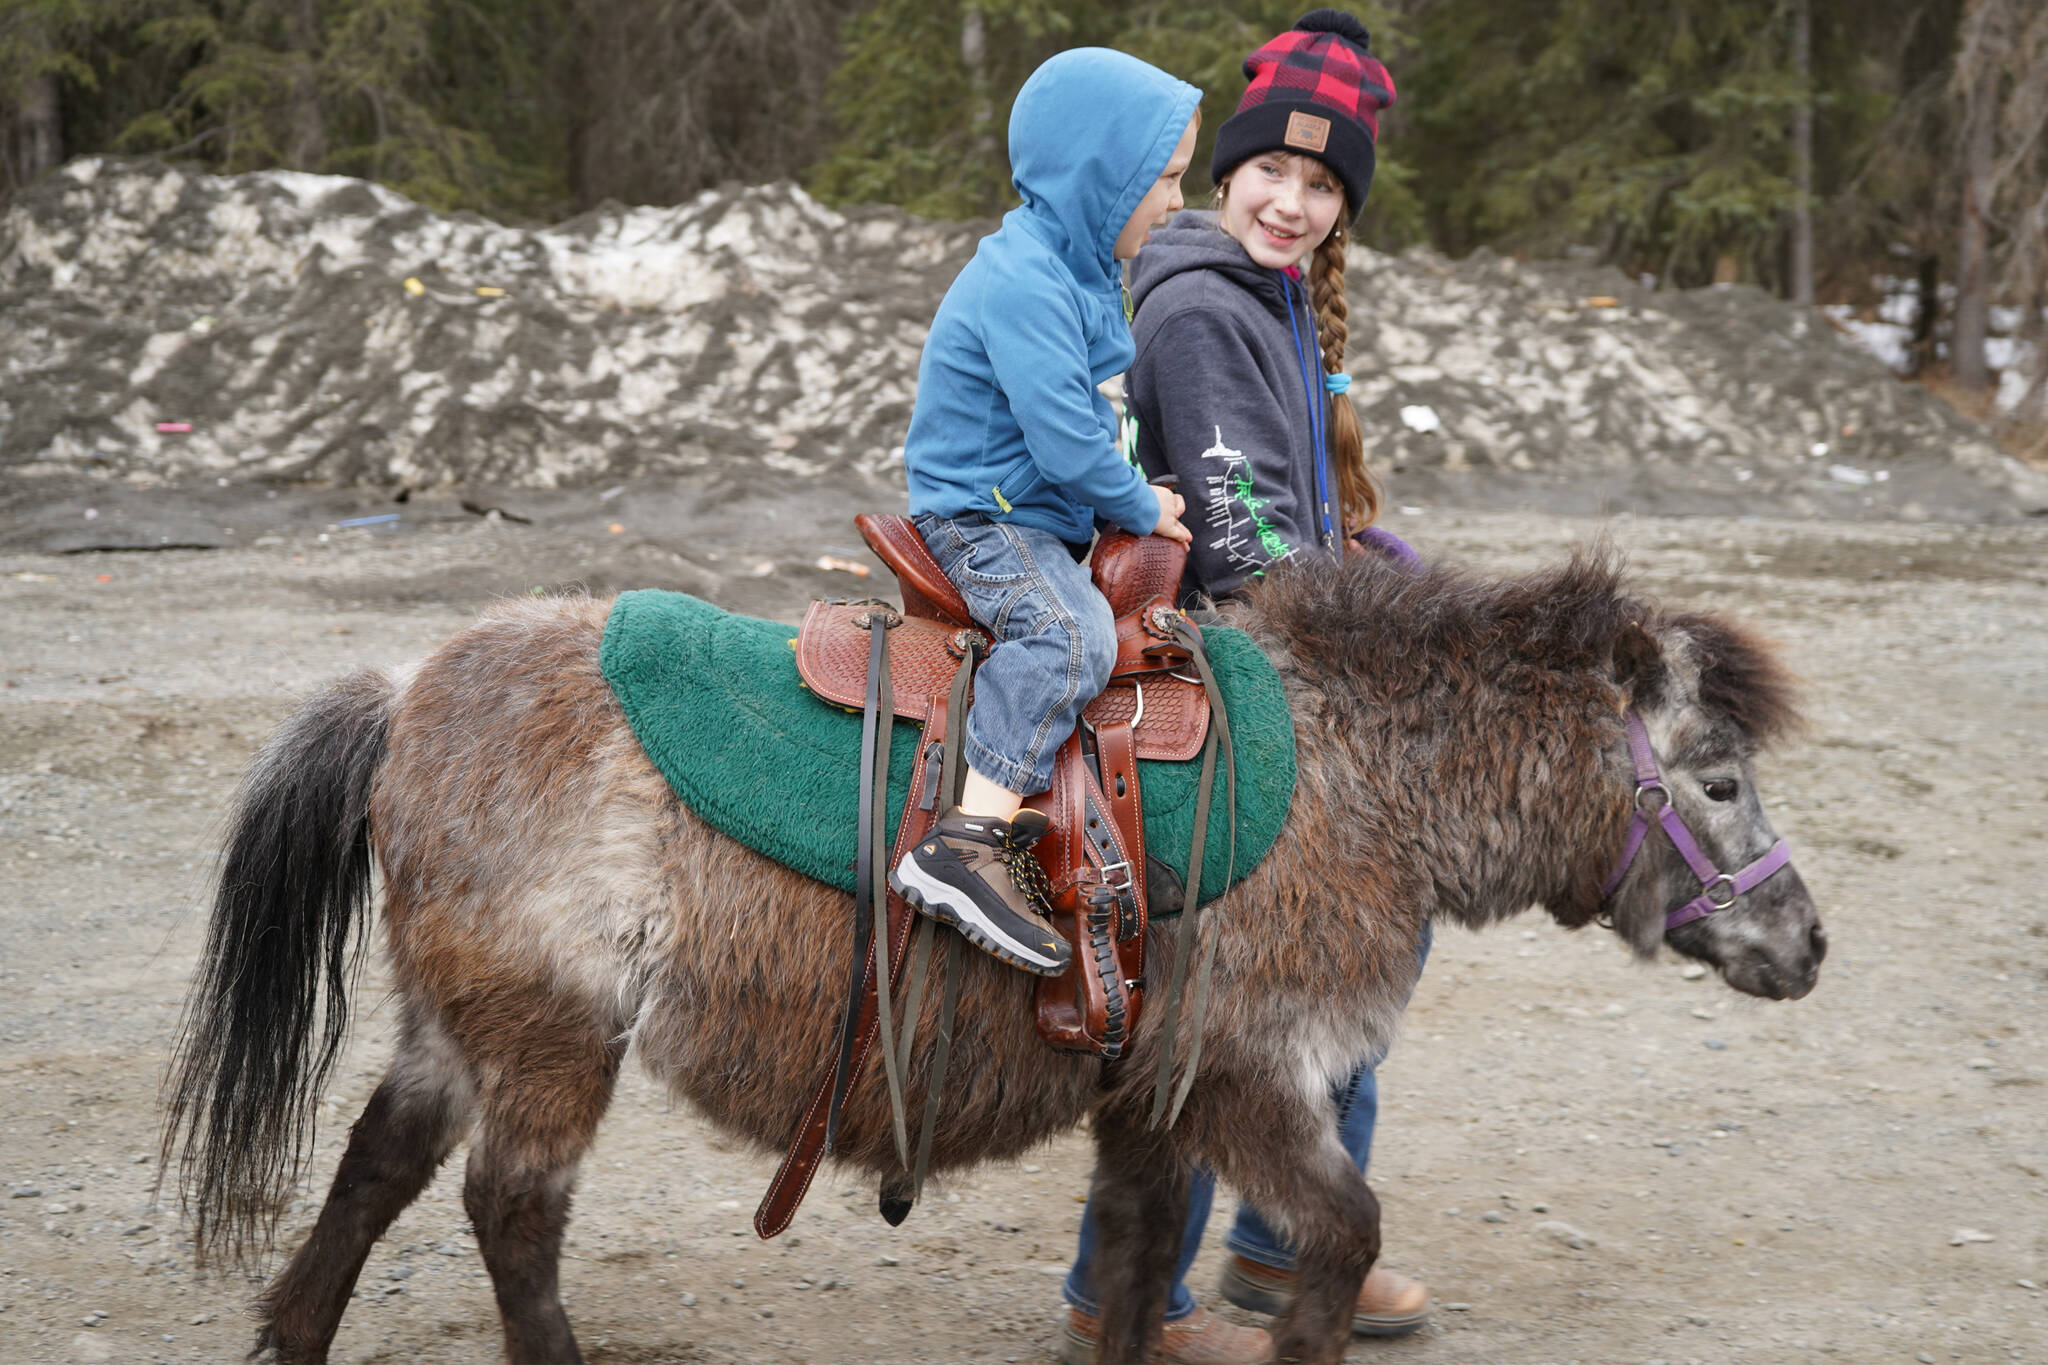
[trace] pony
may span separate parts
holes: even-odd
[[[262,1255],[305,1165],[314,1107],[348,1026],[350,985],[372,919],[374,862],[398,1010],[396,1051],[357,1121],[312,1231],[258,1297],[255,1359],[322,1362],[371,1245],[467,1137],[463,1200],[497,1296],[506,1356],[517,1365],[581,1360],[556,1284],[573,1185],[630,1047],[668,1090],[726,1133],[778,1150],[799,1124],[811,1080],[829,1064],[850,933],[847,896],[750,851],[692,816],[645,757],[598,668],[606,602],[561,596],[500,604],[413,667],[352,674],[305,703],[258,752],[241,786],[204,951],[166,1083],[163,1170],[173,1165],[202,1264]],[[1149,1113],[1164,1010],[1146,1012],[1120,1062],[1048,1048],[1033,1028],[1031,977],[969,953],[931,1159],[934,1171],[1009,1158],[1090,1118],[1097,1151],[1103,1363],[1134,1365],[1155,1350],[1193,1169],[1204,1161],[1285,1229],[1299,1250],[1298,1296],[1272,1327],[1281,1360],[1339,1362],[1357,1289],[1379,1252],[1379,1205],[1336,1141],[1330,1085],[1390,1041],[1415,978],[1425,920],[1481,928],[1538,904],[1564,926],[1607,925],[1640,958],[1666,944],[1753,996],[1798,999],[1813,989],[1827,944],[1809,891],[1789,865],[1754,884],[1726,878],[1707,915],[1673,910],[1703,903],[1696,853],[1724,868],[1782,853],[1755,787],[1754,754],[1797,722],[1793,682],[1769,646],[1729,619],[1662,609],[1632,593],[1615,554],[1597,549],[1528,576],[1490,579],[1445,566],[1414,573],[1371,557],[1284,567],[1215,615],[1249,633],[1278,670],[1296,729],[1299,785],[1277,840],[1259,866],[1201,913],[1197,951],[1215,950],[1198,1070],[1177,1123],[1154,1126]],[[878,1067],[849,1096],[834,1158],[886,1180],[900,1176]],[[1643,759],[1695,849],[1642,831]],[[912,1113],[923,1108],[937,1004],[929,995],[904,1081]],[[1147,960],[1169,970],[1176,934],[1156,929]]]

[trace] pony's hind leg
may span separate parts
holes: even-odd
[[[352,1290],[373,1244],[424,1188],[469,1127],[475,1092],[458,1056],[438,1029],[408,1008],[395,1058],[356,1123],[316,1226],[285,1269],[264,1291],[257,1306],[263,1322],[255,1355],[288,1365],[324,1361]]]
[[[463,1198],[495,1289],[509,1365],[581,1365],[582,1357],[558,1295],[559,1260],[577,1169],[611,1097],[627,1043],[625,1035],[608,1036],[589,1015],[560,999],[542,1000],[503,1036],[493,1039],[492,1080],[483,1093],[479,1131],[468,1160]]]
[[[1095,1116],[1097,1159],[1090,1199],[1100,1229],[1091,1268],[1094,1292],[1100,1307],[1097,1365],[1140,1365],[1153,1359],[1160,1345],[1162,1326],[1188,1209],[1193,1170],[1191,1160],[1141,1115],[1107,1108]]]

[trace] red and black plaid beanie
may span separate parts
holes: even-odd
[[[1351,215],[1360,212],[1373,175],[1379,111],[1395,102],[1395,86],[1384,65],[1369,54],[1369,32],[1357,18],[1338,9],[1319,9],[1306,14],[1290,29],[1254,51],[1243,66],[1250,83],[1235,112],[1218,130],[1210,173],[1217,184],[1246,159],[1263,152],[1286,150],[1313,156],[1329,167],[1343,185]]]

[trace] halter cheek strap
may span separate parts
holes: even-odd
[[[1635,805],[1619,865],[1601,889],[1603,903],[1618,888],[1644,843],[1653,817],[1699,881],[1701,893],[1666,916],[1666,931],[1732,906],[1738,898],[1790,864],[1789,846],[1781,838],[1761,856],[1734,874],[1724,873],[1705,855],[1672,804],[1658,770],[1645,725],[1633,706],[1625,713],[1628,741],[1636,777]]]

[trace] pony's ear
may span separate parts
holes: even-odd
[[[1639,704],[1650,704],[1663,685],[1665,670],[1661,645],[1640,620],[1630,620],[1622,626],[1612,646],[1611,663],[1614,680]]]
[[[1689,614],[1673,622],[1692,643],[1700,665],[1700,700],[1705,707],[1725,716],[1759,745],[1796,730],[1800,723],[1797,682],[1769,644],[1740,626],[1713,615]]]

